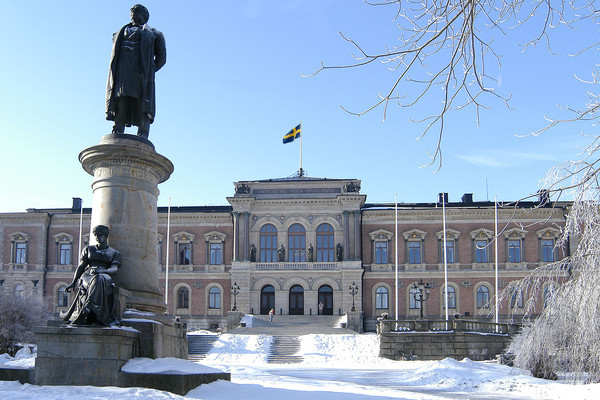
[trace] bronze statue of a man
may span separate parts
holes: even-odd
[[[111,133],[120,134],[124,133],[125,126],[130,126],[134,125],[138,127],[137,135],[148,139],[150,125],[155,119],[155,74],[166,62],[166,48],[164,36],[161,32],[148,26],[149,13],[146,7],[140,4],[135,4],[131,9],[131,23],[127,24],[117,33],[113,35],[113,45],[107,84],[106,101],[106,118],[115,122]]]
[[[62,320],[77,325],[100,325],[109,326],[118,324],[119,320],[117,314],[113,280],[111,276],[117,272],[121,264],[120,252],[108,246],[107,241],[109,233],[109,228],[103,225],[99,225],[92,229],[97,241],[97,245],[87,246],[82,252],[79,264],[75,272],[72,282],[64,290],[69,293],[72,289],[77,288],[73,302],[67,312],[61,314]]]

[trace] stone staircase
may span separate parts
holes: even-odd
[[[304,360],[302,356],[296,355],[300,349],[300,339],[296,336],[287,336],[280,335],[276,336],[273,336],[273,340],[267,358],[267,363],[283,364],[300,363]]]
[[[218,339],[219,336],[217,334],[213,335],[187,335],[188,343],[188,360],[192,361],[196,361],[203,360],[206,356],[208,352],[212,349],[213,345]]]

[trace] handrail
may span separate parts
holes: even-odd
[[[493,334],[511,335],[517,332],[519,326],[514,324],[498,323],[465,319],[452,319],[446,320],[442,319],[404,320],[398,320],[378,318],[378,323],[377,330],[378,334],[384,333],[421,332],[463,332]]]

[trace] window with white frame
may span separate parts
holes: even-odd
[[[388,242],[386,241],[376,241],[375,244],[375,264],[387,264],[388,262]]]
[[[390,244],[394,234],[392,232],[382,229],[377,230],[369,233],[373,250],[372,255],[372,263],[377,264],[388,264],[389,260]]]
[[[185,232],[179,232],[172,236],[175,243],[176,265],[192,265],[193,261],[193,244],[195,235]]]
[[[183,286],[177,289],[177,308],[181,309],[185,309],[189,308],[189,290],[187,287]]]
[[[442,294],[443,300],[443,306],[445,310],[447,303],[448,309],[456,309],[456,289],[452,286],[448,286],[446,291],[445,289]]]
[[[221,307],[221,291],[218,287],[214,286],[209,289],[209,309],[220,309]]]
[[[490,230],[483,228],[482,228],[469,232],[473,245],[473,263],[486,263],[490,262],[490,255],[489,250],[490,246],[490,240],[494,237],[494,233]]]
[[[539,240],[540,250],[540,262],[552,262],[556,261],[557,257],[556,241],[560,235],[560,231],[558,229],[551,227],[547,227],[536,232]]]
[[[476,290],[476,307],[479,309],[485,308],[489,308],[490,295],[490,291],[488,287],[485,285],[480,285]]]
[[[269,223],[262,226],[260,230],[260,250],[259,248],[260,254],[259,260],[262,262],[278,262],[277,251],[278,247],[277,240],[277,229],[274,225]]]
[[[26,264],[28,261],[28,251],[29,235],[21,232],[17,232],[9,236],[11,241],[11,262],[15,264]]]
[[[376,294],[375,299],[376,309],[388,309],[389,307],[389,295],[388,290],[385,286],[381,286],[376,289]]]
[[[68,307],[68,293],[64,290],[66,289],[66,285],[60,285],[57,291],[57,306],[60,307]]]
[[[226,238],[226,234],[217,231],[213,231],[204,235],[204,238],[207,245],[207,263],[210,265],[220,265],[224,264],[224,243]]]
[[[453,263],[458,262],[457,251],[457,242],[460,235],[460,232],[453,229],[446,229],[446,241],[445,239],[446,246],[446,250],[445,254],[447,263]],[[436,233],[437,238],[439,243],[439,257],[440,263],[444,263],[444,232],[443,230]]]
[[[510,308],[523,308],[523,294],[521,288],[518,286],[514,286],[511,291]]]
[[[419,288],[410,287],[409,290],[409,308],[412,309],[420,309],[421,307],[420,295],[421,293],[419,289]]]
[[[427,233],[418,229],[412,229],[412,230],[405,232],[402,234],[406,242],[406,262],[409,264],[420,264],[424,262],[423,256],[424,252],[423,245],[426,234]]]
[[[72,235],[65,233],[60,233],[53,236],[56,244],[56,263],[60,265],[68,265],[73,264],[72,254],[73,252],[73,242],[74,238]]]
[[[523,246],[523,242],[527,233],[527,232],[521,229],[517,228],[512,229],[508,230],[504,233],[506,241],[506,261],[510,263],[520,263],[524,261]]]

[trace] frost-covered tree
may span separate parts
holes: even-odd
[[[32,326],[45,324],[48,318],[48,313],[47,308],[40,296],[26,295],[0,294],[0,354],[7,353],[14,355],[17,349],[18,343],[32,343],[33,337],[31,330]]]
[[[528,33],[534,32],[530,38],[518,38],[524,49],[542,43],[552,52],[550,33],[556,27],[578,28],[582,24],[598,24],[600,13],[595,0],[421,0],[382,0],[366,4],[392,7],[399,33],[393,44],[384,51],[372,53],[341,33],[343,38],[352,45],[356,52],[354,61],[346,65],[330,65],[323,63],[315,73],[342,68],[358,68],[380,60],[389,67],[392,81],[388,89],[379,95],[379,100],[362,111],[345,110],[358,116],[382,107],[384,118],[390,106],[411,107],[427,99],[438,99],[438,108],[417,122],[424,123],[422,135],[437,134],[437,147],[430,152],[431,164],[442,166],[442,140],[448,115],[456,110],[472,107],[476,114],[496,98],[508,105],[511,96],[499,93],[499,86],[494,77],[502,65],[494,41],[496,36],[511,37],[519,26],[529,25]],[[541,376],[551,377],[555,370],[585,375],[587,381],[600,382],[600,254],[600,184],[598,178],[600,171],[600,135],[592,133],[589,146],[583,150],[578,160],[565,162],[550,170],[542,185],[552,199],[572,200],[561,238],[556,245],[560,247],[575,247],[573,253],[559,262],[544,265],[516,284],[529,294],[525,309],[534,313],[539,296],[546,296],[545,306],[540,315],[514,341],[511,348],[516,354],[516,365],[534,371]],[[587,96],[587,103],[578,108],[563,106],[564,119],[549,119],[534,135],[540,134],[560,123],[571,121],[588,121],[593,132],[599,119],[600,98],[594,92],[600,76],[598,71],[592,71]],[[588,51],[596,51],[599,44],[597,37],[589,37],[589,43],[573,42],[572,54]],[[550,280],[557,282],[550,293],[544,293]],[[504,301],[510,301],[510,286],[502,295]],[[566,246],[571,240],[576,246]]]

